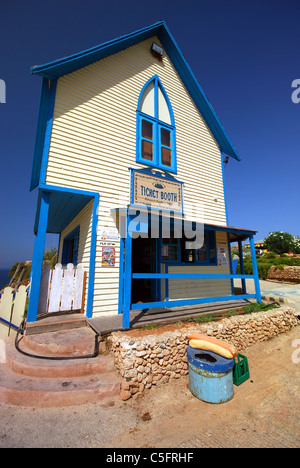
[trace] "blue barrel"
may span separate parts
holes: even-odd
[[[222,403],[230,400],[233,396],[233,368],[235,363],[234,359],[227,359],[219,355],[209,351],[199,349],[195,349],[188,346],[187,350],[187,354],[189,365],[189,388],[193,395],[203,401],[211,403]]]

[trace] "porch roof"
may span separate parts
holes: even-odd
[[[41,191],[47,191],[51,193],[49,208],[47,227],[47,233],[52,233],[56,234],[61,233],[89,202],[94,199],[95,194],[93,192],[75,191],[66,189],[62,190],[57,187],[52,188],[49,186],[39,190],[34,228],[34,233],[37,233],[39,218],[40,214],[41,196]]]

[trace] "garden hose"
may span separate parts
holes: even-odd
[[[29,353],[26,352],[20,349],[19,344],[22,338],[18,339],[20,334],[24,335],[25,325],[25,318],[20,325],[15,338],[15,347],[17,351],[24,355],[28,357],[39,359],[52,360],[73,360],[82,359],[95,358],[98,356],[99,352],[99,344],[98,339],[100,335],[97,332],[95,335],[94,347],[94,351],[93,354],[91,354],[83,356],[44,356],[36,355]]]

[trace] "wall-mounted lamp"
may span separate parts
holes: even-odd
[[[153,42],[151,46],[151,52],[154,56],[160,60],[162,60],[163,55],[164,51],[164,49],[159,45],[154,42]]]
[[[228,165],[229,160],[229,156],[226,156],[223,162],[225,167],[226,167],[227,163]]]

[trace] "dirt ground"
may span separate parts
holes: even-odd
[[[300,337],[300,326],[289,332],[262,343],[255,344],[243,352],[248,358],[250,367],[250,379],[238,387],[234,387],[234,398],[225,404],[215,405],[202,402],[193,396],[188,389],[188,376],[172,382],[164,386],[153,388],[143,397],[125,402],[120,400],[112,401],[104,405],[93,404],[55,409],[36,409],[6,405],[0,405],[0,448],[101,448],[136,448],[190,448],[253,447],[274,448],[279,447],[300,448],[300,363],[296,363],[300,357],[300,342],[295,343]]]

